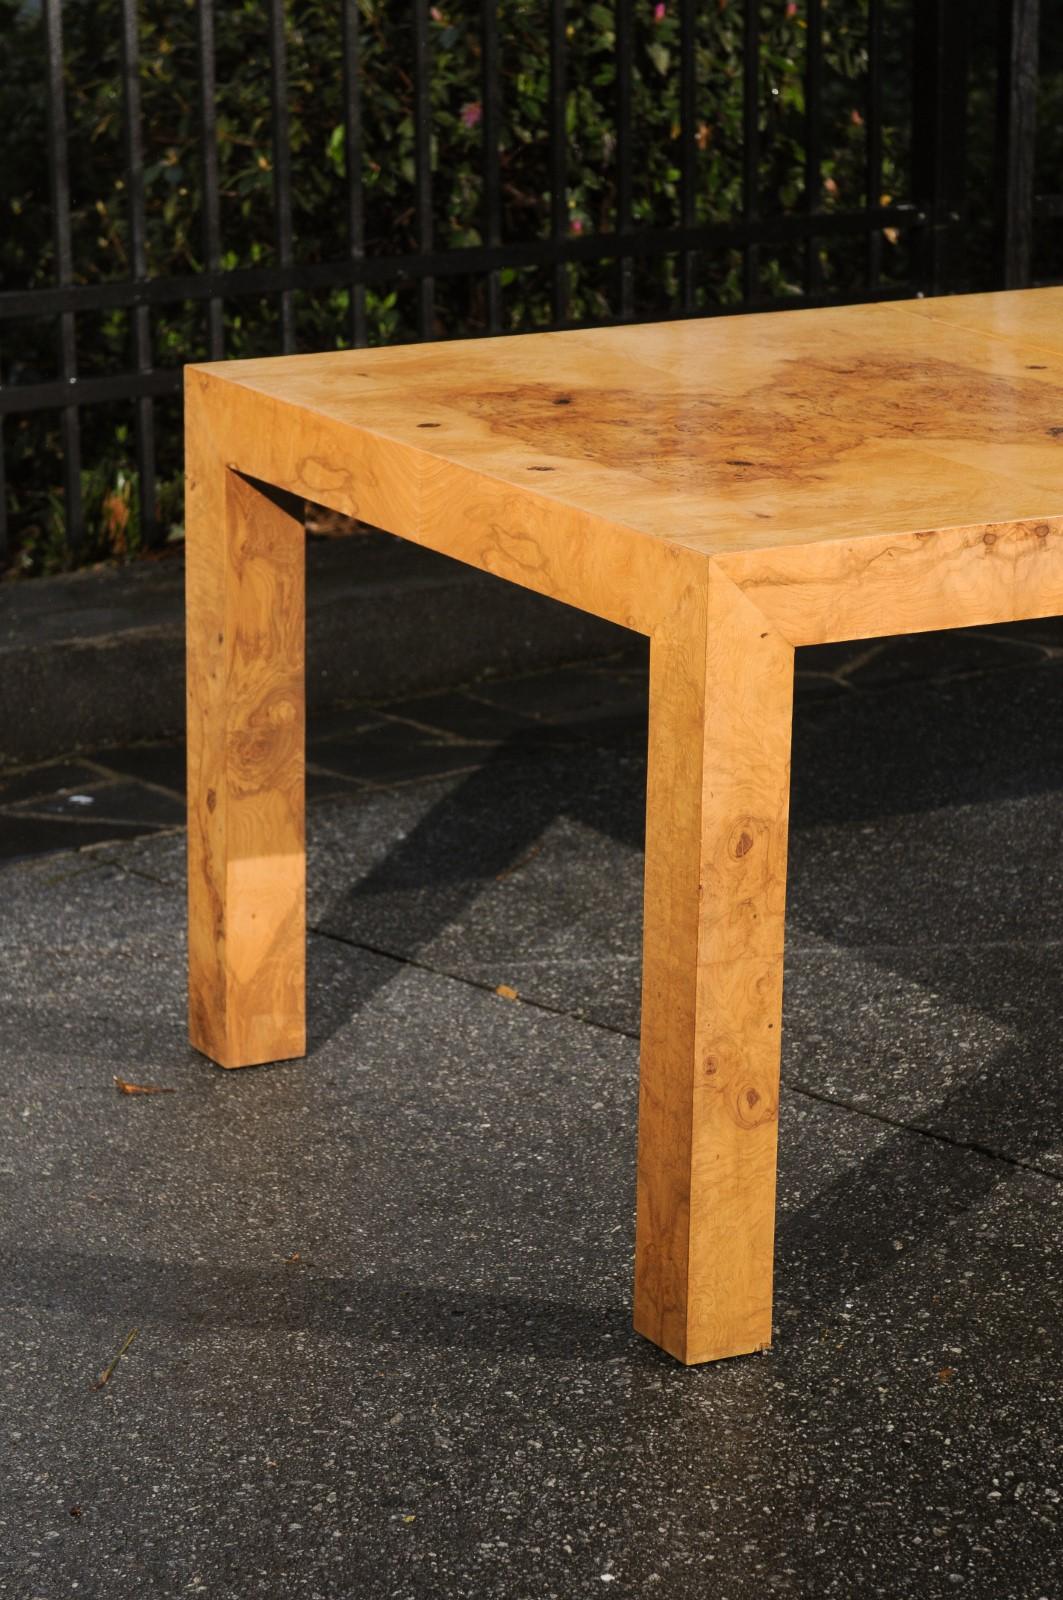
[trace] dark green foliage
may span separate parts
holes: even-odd
[[[138,10],[149,273],[162,277],[199,272],[204,266],[203,197],[195,0],[142,0]],[[77,282],[92,284],[130,276],[128,191],[125,183],[118,0],[67,0],[63,14],[73,245]],[[264,0],[226,0],[216,6],[217,119],[224,269],[276,262],[267,6]],[[293,0],[287,7],[286,41],[296,260],[338,262],[347,254],[340,10],[337,0]],[[830,0],[825,5],[822,207],[829,211],[907,198],[908,5],[886,5],[883,196],[866,194],[867,0]],[[21,288],[54,284],[54,253],[46,152],[43,33],[38,0],[0,0],[0,287]],[[393,257],[417,250],[411,11],[401,0],[359,0],[365,246],[368,255]],[[434,246],[459,249],[482,242],[481,10],[475,0],[443,0],[431,12],[431,149]],[[502,117],[500,151],[505,242],[548,236],[550,209],[548,8],[544,0],[502,0],[498,7]],[[609,233],[617,223],[615,9],[592,0],[568,8],[567,110],[567,227],[582,237]],[[633,21],[633,227],[661,229],[681,222],[679,24],[676,7],[638,0]],[[738,0],[707,0],[697,8],[696,221],[733,220],[742,210],[742,6]],[[805,207],[805,4],[762,2],[757,206],[766,217]],[[8,420],[5,436],[9,497],[20,571],[54,570],[73,559],[61,508],[58,419],[41,413]],[[79,560],[133,553],[141,544],[132,447],[132,404],[83,410],[86,527]],[[83,375],[128,371],[132,365],[130,315],[121,310],[78,315],[78,372]],[[0,323],[4,382],[54,378],[58,369],[55,321]],[[152,311],[153,360],[170,367],[206,356],[206,305],[176,302]],[[351,337],[348,289],[294,295],[299,348],[333,348]],[[276,300],[255,297],[225,301],[226,354],[274,353],[280,346]],[[571,321],[600,320],[619,315],[618,264],[609,260],[572,263],[567,270]],[[487,326],[484,275],[437,278],[434,334],[477,334]],[[550,325],[550,271],[509,267],[501,272],[504,327],[515,330]],[[365,311],[371,343],[418,336],[414,286],[396,281],[369,286]],[[161,535],[180,536],[179,411],[175,402],[158,404]],[[814,243],[824,293],[858,295],[866,282],[867,242],[856,236]],[[736,306],[743,296],[741,255],[733,249],[701,253],[694,264],[697,308]],[[680,264],[673,253],[639,260],[634,275],[635,315],[667,315],[679,306]],[[754,299],[767,301],[800,294],[806,248],[792,245],[760,249]],[[882,244],[882,280],[904,282],[911,273],[905,245],[890,233]]]

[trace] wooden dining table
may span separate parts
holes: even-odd
[[[794,647],[1046,616],[1063,612],[1063,287],[220,362],[186,370],[187,516],[189,1011],[192,1044],[219,1065],[237,1068],[305,1053],[304,503],[317,503],[649,636],[651,643],[634,1318],[636,1329],[687,1364],[754,1351],[770,1343]]]

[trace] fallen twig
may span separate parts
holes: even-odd
[[[132,1095],[168,1094],[176,1092],[175,1088],[150,1085],[142,1085],[129,1082],[115,1075],[113,1079],[116,1088],[121,1094]]]
[[[100,1374],[99,1379],[91,1386],[95,1390],[102,1389],[110,1380],[120,1360],[132,1344],[138,1333],[138,1328],[134,1328],[127,1337],[122,1346],[106,1369]]]

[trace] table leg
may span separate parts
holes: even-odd
[[[187,507],[189,1022],[191,1043],[222,1066],[237,1067],[299,1056],[305,1052],[305,924],[304,733],[305,541],[301,519],[225,466],[215,454],[205,432],[189,426]]]
[[[728,579],[714,575],[652,644],[635,1307],[635,1328],[687,1364],[749,1352],[770,1343],[793,650]]]

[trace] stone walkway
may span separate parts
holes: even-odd
[[[1063,1036],[1063,624],[1048,624],[802,652],[795,730],[775,1342],[771,1353],[685,1372],[630,1332],[645,700],[644,654],[316,718],[311,731],[311,1051],[305,1062],[224,1074],[185,1045],[182,767],[173,745],[99,751],[0,779],[3,1094],[0,1098],[4,1479],[0,1508],[0,1592],[24,1600],[79,1596],[575,1598],[605,1592],[686,1600],[773,1595],[1054,1600],[1060,1593]],[[123,1095],[113,1077],[174,1092]],[[93,1387],[135,1328],[136,1335],[103,1387]]]

